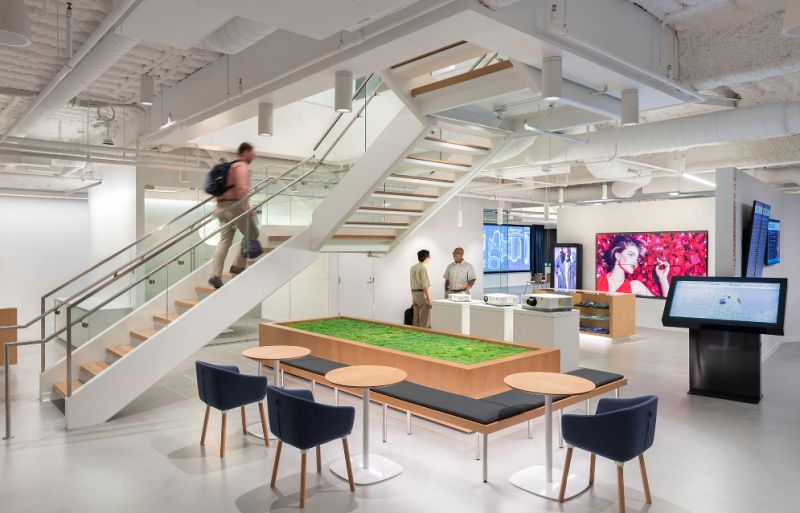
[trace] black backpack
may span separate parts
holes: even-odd
[[[221,196],[234,186],[228,184],[228,175],[230,167],[240,160],[234,160],[230,162],[222,162],[214,166],[207,176],[204,188],[205,192],[214,196]]]
[[[404,324],[409,326],[413,325],[413,307],[409,308],[404,311]]]

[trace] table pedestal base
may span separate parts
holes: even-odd
[[[261,422],[248,425],[246,430],[247,434],[256,438],[262,440],[264,439],[262,427]],[[268,432],[269,440],[278,440],[275,436]]]
[[[402,473],[403,469],[400,465],[386,458],[376,454],[369,454],[369,468],[363,468],[363,459],[362,455],[356,455],[351,458],[351,462],[355,485],[367,485],[387,480]],[[346,460],[342,459],[331,464],[330,469],[334,474],[343,479],[347,480]]]
[[[553,481],[549,483],[546,480],[546,467],[543,465],[535,465],[521,470],[512,475],[509,479],[510,483],[523,490],[541,497],[552,500],[558,500],[562,474],[562,469],[552,469]],[[588,479],[572,473],[570,473],[568,478],[565,496],[565,500],[571,499],[585,492],[589,487]]]

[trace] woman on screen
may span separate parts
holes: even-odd
[[[625,235],[618,235],[604,256],[607,265],[613,269],[598,277],[596,287],[598,291],[633,293],[640,296],[651,296],[655,295],[640,281],[635,279],[631,280],[628,276],[634,273],[640,265],[646,253],[646,248],[643,242]],[[655,273],[662,291],[662,295],[666,295],[669,288],[668,278],[670,266],[667,261],[658,259]]]

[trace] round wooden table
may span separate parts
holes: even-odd
[[[554,471],[552,457],[552,404],[554,396],[566,396],[583,394],[592,391],[595,387],[594,383],[586,379],[570,375],[552,372],[524,372],[507,376],[504,381],[508,386],[521,391],[543,395],[545,399],[545,444],[546,464],[528,467],[513,474],[509,479],[512,484],[526,491],[551,500],[558,500],[561,477],[561,470]],[[565,499],[572,498],[589,488],[588,479],[586,479],[584,487],[582,481],[577,475],[569,474],[567,484]]]
[[[306,356],[312,352],[308,348],[297,346],[277,345],[279,346],[262,346],[246,349],[241,354],[248,359],[255,360],[258,365],[258,375],[262,375],[262,364],[272,361],[274,375],[273,382],[274,386],[283,387],[283,382],[280,370],[280,361],[294,359]],[[247,427],[247,433],[262,440],[261,424],[254,424]]]
[[[370,388],[387,386],[396,384],[406,379],[407,375],[405,371],[393,367],[373,365],[356,365],[333,370],[324,375],[327,381],[337,386],[348,388],[362,388],[363,412],[362,418],[363,430],[363,437],[362,454],[351,457],[352,468],[354,469],[354,482],[359,485],[367,485],[389,479],[401,473],[403,469],[400,465],[382,456],[376,454],[370,455],[369,448],[369,396]],[[347,469],[345,460],[340,460],[330,465],[332,472],[343,479],[347,479]]]

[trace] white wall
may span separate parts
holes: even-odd
[[[18,321],[27,322],[39,314],[41,296],[86,268],[89,262],[89,209],[87,200],[31,198],[0,196],[0,238],[3,242],[0,252],[0,307],[19,307]],[[39,330],[37,325],[20,334],[20,338],[38,338]]]
[[[585,289],[593,289],[595,285],[595,257],[594,253],[596,233],[639,231],[670,231],[707,230],[709,234],[709,274],[714,276],[716,238],[715,215],[716,207],[714,198],[697,198],[691,199],[567,207],[558,210],[557,241],[564,243],[581,243],[584,249],[583,264],[583,285]],[[663,299],[645,298],[637,298],[637,326],[645,327],[662,328],[661,319],[664,303]]]
[[[102,179],[102,183],[98,186],[89,189],[89,248],[92,261],[99,261],[135,240],[138,232],[143,229],[143,215],[144,207],[143,192],[137,185],[136,168],[131,166],[110,166],[97,167],[96,172]]]
[[[771,206],[771,218],[782,220],[781,247],[782,262],[771,266],[765,266],[763,276],[768,277],[788,277],[789,281],[785,328],[785,337],[762,336],[762,355],[765,359],[776,350],[782,341],[800,341],[800,321],[794,313],[800,306],[800,290],[797,285],[800,274],[800,266],[793,258],[800,250],[800,196],[784,193],[757,179],[743,172],[733,168],[717,169],[717,197],[716,214],[718,231],[717,242],[718,247],[716,268],[718,276],[741,276],[741,268],[743,260],[743,231],[750,219],[753,201],[758,200]]]
[[[262,302],[261,311],[261,318],[272,321],[283,321],[316,318],[330,316],[329,277],[329,255],[321,254],[317,261],[303,271]]]
[[[358,272],[348,273],[342,266],[347,265],[367,269],[374,265],[374,281],[372,293],[374,297],[374,319],[391,322],[403,322],[403,311],[411,305],[411,294],[409,288],[409,269],[417,261],[416,252],[421,249],[428,249],[433,256],[429,267],[433,298],[444,297],[444,281],[442,276],[448,263],[452,261],[451,253],[456,246],[465,248],[465,257],[476,269],[477,279],[472,296],[479,297],[483,289],[482,260],[482,231],[484,202],[472,199],[462,199],[463,222],[460,228],[456,226],[458,202],[451,201],[390,253],[387,257],[370,259],[364,255],[350,255],[338,261],[340,276],[359,276]],[[338,296],[343,303],[349,298],[365,294],[367,290],[363,279],[345,280],[338,284],[338,276],[332,276],[332,287],[339,287]],[[331,311],[332,316],[339,311]]]

